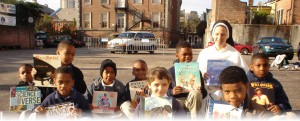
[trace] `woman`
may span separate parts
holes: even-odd
[[[239,52],[233,47],[234,43],[232,37],[232,28],[230,24],[225,20],[220,20],[216,22],[215,23],[212,29],[212,36],[215,43],[214,45],[207,48],[201,51],[198,57],[197,61],[199,64],[199,68],[202,73],[203,76],[204,74],[204,79],[207,80],[209,76],[208,77],[207,70],[207,62],[209,59],[216,60],[227,60],[231,62],[231,65],[239,66],[245,70],[247,73],[249,69],[248,66],[244,60]],[[209,95],[210,97],[215,98],[218,100],[221,98],[220,92],[218,86],[216,87],[212,87],[214,88],[207,87],[207,90],[211,93],[216,95]]]

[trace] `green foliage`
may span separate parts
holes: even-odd
[[[36,22],[35,26],[35,30],[38,31],[43,31],[49,33],[53,33],[54,29],[51,22],[52,22],[52,17],[47,14],[43,14],[41,15],[42,17]]]
[[[268,17],[269,13],[265,11],[257,11],[255,12],[254,13],[254,18],[252,19],[252,23],[255,24],[273,24],[268,21]]]

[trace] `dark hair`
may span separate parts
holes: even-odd
[[[142,63],[146,65],[147,67],[147,63],[143,60],[141,59],[137,59],[139,60],[134,61],[134,65],[136,63]]]
[[[234,42],[232,36],[232,27],[228,21],[224,20],[219,20],[215,22],[213,26],[213,28],[216,24],[220,23],[224,23],[228,28],[229,32],[229,37],[226,41],[226,43],[227,43],[233,47],[234,47]]]
[[[65,40],[63,41],[62,41],[58,44],[57,49],[60,50],[66,47],[67,46],[71,46],[75,47],[72,42]]]
[[[176,52],[177,52],[182,48],[192,48],[190,43],[186,41],[179,41],[176,46]]]
[[[55,76],[56,78],[57,74],[61,73],[66,74],[70,74],[73,80],[73,72],[71,68],[66,66],[62,66],[58,68],[55,70]]]
[[[166,68],[162,67],[154,67],[156,68],[151,69],[148,74],[148,83],[150,83],[150,84],[156,79],[160,79],[160,80],[164,79],[168,80],[168,83],[171,83],[171,76],[169,72]]]
[[[243,84],[247,84],[248,81],[247,76],[245,72],[241,67],[235,66],[230,66],[226,68],[221,72],[221,73],[219,77],[219,78],[221,85],[224,84],[230,84],[242,82]]]
[[[19,67],[19,69],[23,67],[27,67],[32,68],[34,67],[30,64],[21,64]]]
[[[269,59],[268,55],[267,55],[264,53],[257,53],[253,55],[251,59],[251,63],[252,62],[257,59],[265,59],[269,61]]]

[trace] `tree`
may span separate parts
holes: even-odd
[[[52,22],[52,17],[50,15],[46,14],[42,14],[41,16],[43,16],[36,22],[35,26],[35,30],[38,31],[43,31],[49,33],[53,33],[54,29],[51,22]]]

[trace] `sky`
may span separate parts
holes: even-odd
[[[206,11],[206,8],[211,8],[211,0],[182,0],[183,2],[181,8],[181,9],[185,9],[187,13],[188,12],[193,11],[197,11],[199,15],[200,14],[201,14]],[[48,4],[49,7],[55,10],[57,10],[60,6],[60,0],[38,0],[38,4],[39,3],[43,5]],[[264,2],[268,0],[254,0],[254,5],[256,5],[258,1],[261,1]],[[246,2],[249,0],[240,0]],[[26,0],[29,1],[33,1],[31,0]]]

